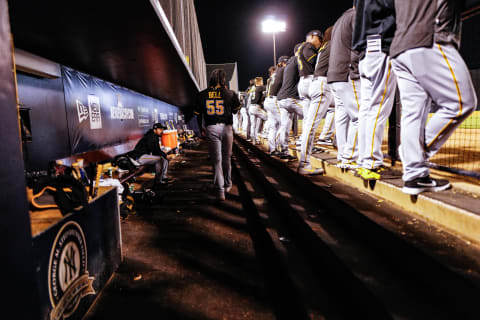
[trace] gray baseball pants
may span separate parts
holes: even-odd
[[[325,120],[323,128],[321,133],[319,137],[319,139],[323,140],[327,139],[331,139],[333,136],[334,131],[335,127],[334,123],[335,115],[335,106],[333,100],[333,107],[332,105],[328,107],[325,117]]]
[[[231,161],[233,138],[233,133],[232,126],[221,123],[207,126],[206,131],[209,154],[212,162],[214,175],[213,183],[219,193],[223,193],[227,187],[232,187],[231,174]]]
[[[255,142],[258,142],[258,136],[262,123],[262,121],[266,121],[267,119],[267,113],[262,109],[260,105],[255,104],[251,104],[248,111],[249,112],[250,120],[250,135],[251,139]]]
[[[166,180],[168,168],[169,162],[167,159],[161,156],[151,155],[145,154],[140,157],[137,161],[142,165],[154,165],[155,167],[155,183],[162,183],[165,178]]]
[[[287,98],[277,101],[280,108],[281,116],[281,121],[279,133],[281,147],[283,153],[288,153],[288,139],[293,119],[293,115],[296,114],[303,119],[303,111],[306,106],[303,106],[307,100],[298,100],[294,98]]]
[[[266,125],[268,130],[268,138],[269,152],[275,151],[279,145],[279,132],[281,120],[281,114],[276,97],[266,97],[264,104],[265,109],[267,112],[267,121]]]
[[[311,97],[310,104],[304,115],[302,134],[301,147],[300,166],[308,166],[310,163],[310,157],[313,149],[315,134],[317,129],[331,102],[332,97],[329,85],[328,85],[326,77],[317,77],[312,80],[309,89],[309,96]]]
[[[459,125],[474,111],[477,105],[477,98],[468,68],[457,50],[453,45],[434,44],[432,48],[417,48],[406,51],[392,59],[392,65],[397,78],[402,106],[401,129],[401,145],[399,152],[403,167],[403,181],[409,181],[429,175],[429,170],[426,165],[427,160],[434,155],[448,139]],[[439,108],[427,123],[426,123],[432,102]]]
[[[358,114],[360,107],[360,80],[350,80],[347,82],[335,82],[330,84],[335,101],[335,127],[338,151],[337,156],[337,160],[344,163],[356,161],[358,156]]]
[[[361,81],[361,105],[359,113],[359,150],[358,165],[364,168],[370,169],[374,169],[383,165],[383,159],[382,144],[385,127],[393,106],[397,82],[396,77],[392,70],[389,56],[382,52],[367,52],[365,56],[360,62],[359,66]]]

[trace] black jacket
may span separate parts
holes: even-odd
[[[328,71],[327,75],[328,83],[339,82],[348,82],[349,77],[356,80],[360,78],[358,70],[359,54],[352,50],[352,40],[353,28],[355,21],[355,10],[351,7],[338,19],[333,28],[332,37],[330,44],[330,51]]]
[[[461,21],[461,13],[464,7],[465,0],[395,0],[396,21],[397,27],[390,51],[391,58],[394,58],[405,51],[416,48],[425,47],[431,48],[435,43],[442,44],[453,44],[458,50],[460,43],[460,38],[462,22]]]
[[[284,99],[291,98],[295,98],[295,99],[299,97],[298,90],[298,83],[300,79],[299,75],[298,70],[297,58],[293,55],[288,61],[284,71],[281,89],[278,91],[277,98],[279,101]]]
[[[367,43],[367,36],[374,35],[380,35],[382,39],[382,51],[389,56],[390,47],[395,33],[395,28],[396,24],[395,19],[395,7],[394,0],[357,0],[356,7],[355,27],[354,28],[352,43],[352,49],[358,51],[362,57],[366,51]]]
[[[153,129],[150,129],[138,142],[135,147],[133,151],[131,151],[128,155],[133,158],[137,159],[143,155],[150,154],[167,158],[167,154],[160,149],[159,140],[159,136],[155,135]]]

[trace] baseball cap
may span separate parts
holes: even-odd
[[[313,30],[307,33],[307,37],[310,36],[318,36],[320,38],[324,37],[323,36],[322,32],[319,30]]]
[[[282,63],[286,62],[285,63],[289,60],[289,57],[287,56],[281,56],[278,61],[279,64]]]
[[[153,126],[153,129],[157,129],[160,128],[165,130],[166,128],[167,130],[166,126],[162,125],[164,124],[159,123],[155,123]]]

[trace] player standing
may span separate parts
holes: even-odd
[[[280,127],[280,119],[281,115],[277,100],[277,94],[282,84],[284,71],[284,68],[288,59],[285,55],[279,58],[277,67],[275,73],[271,75],[269,83],[267,87],[267,96],[264,103],[265,109],[267,112],[268,121],[267,119],[268,139],[268,143],[269,151],[270,155],[279,155],[279,151],[277,150],[279,146],[278,132]]]
[[[389,53],[395,30],[395,19],[394,0],[357,0],[355,26],[353,37],[353,49],[360,53],[360,60],[359,67],[361,82],[361,107],[359,113],[359,152],[357,173],[365,180],[380,179],[381,174],[388,174],[387,169],[384,165],[383,160],[382,144],[385,127],[393,106],[397,82],[396,77],[392,70]]]
[[[316,59],[316,65],[314,71],[314,77],[309,85],[309,90],[310,104],[304,115],[303,126],[302,143],[300,161],[298,172],[307,175],[313,175],[323,173],[323,168],[311,168],[310,158],[313,148],[313,144],[315,136],[316,130],[332,101],[332,97],[329,86],[327,82],[327,75],[330,51],[330,44],[332,27],[326,29],[324,41]]]
[[[339,167],[353,169],[357,167],[356,161],[358,154],[358,111],[360,107],[360,83],[358,69],[358,57],[351,49],[352,37],[355,14],[355,8],[350,8],[338,19],[333,28],[328,73],[327,77],[335,99],[335,126],[338,151],[337,158]]]
[[[390,51],[393,69],[397,77],[402,105],[401,128],[401,144],[399,151],[403,166],[403,177],[404,183],[403,192],[414,195],[427,191],[441,191],[450,187],[448,180],[438,180],[430,177],[427,162],[441,147],[448,139],[454,131],[473,111],[477,104],[477,99],[469,71],[458,51],[460,40],[461,22],[460,15],[465,1],[441,0],[395,0],[396,22],[397,27]],[[426,124],[427,116],[432,102],[439,108]]]
[[[216,188],[216,196],[218,201],[225,201],[225,192],[229,192],[232,186],[231,175],[231,160],[233,139],[232,122],[232,114],[236,113],[241,106],[236,93],[226,88],[225,72],[220,69],[216,69],[211,74],[208,88],[200,93],[197,99],[196,110],[198,123],[200,128],[202,127],[202,118],[204,119],[206,130],[202,129],[202,133],[206,132],[210,157],[213,164],[214,178],[213,182]]]
[[[288,141],[289,133],[292,123],[294,113],[303,119],[303,109],[307,107],[301,104],[300,105],[298,89],[299,76],[296,57],[292,55],[285,66],[282,84],[277,96],[277,99],[281,114],[281,122],[279,132],[279,137],[282,150],[282,154],[280,158],[285,161],[294,161],[298,159],[288,153]],[[294,53],[296,53],[301,44],[297,44],[294,49]]]
[[[253,91],[251,95],[251,103],[248,110],[250,117],[250,137],[254,144],[259,144],[258,135],[263,121],[267,121],[267,114],[263,107],[263,102],[265,87],[263,84],[263,77],[255,77],[255,86]]]

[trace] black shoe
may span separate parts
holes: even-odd
[[[434,179],[429,176],[425,177],[419,178],[409,181],[406,181],[402,190],[404,193],[412,195],[417,195],[423,192],[437,192],[445,190],[451,187],[451,186],[448,180]]]
[[[293,162],[298,160],[297,157],[289,155],[287,155],[287,158],[286,158],[288,162]]]

